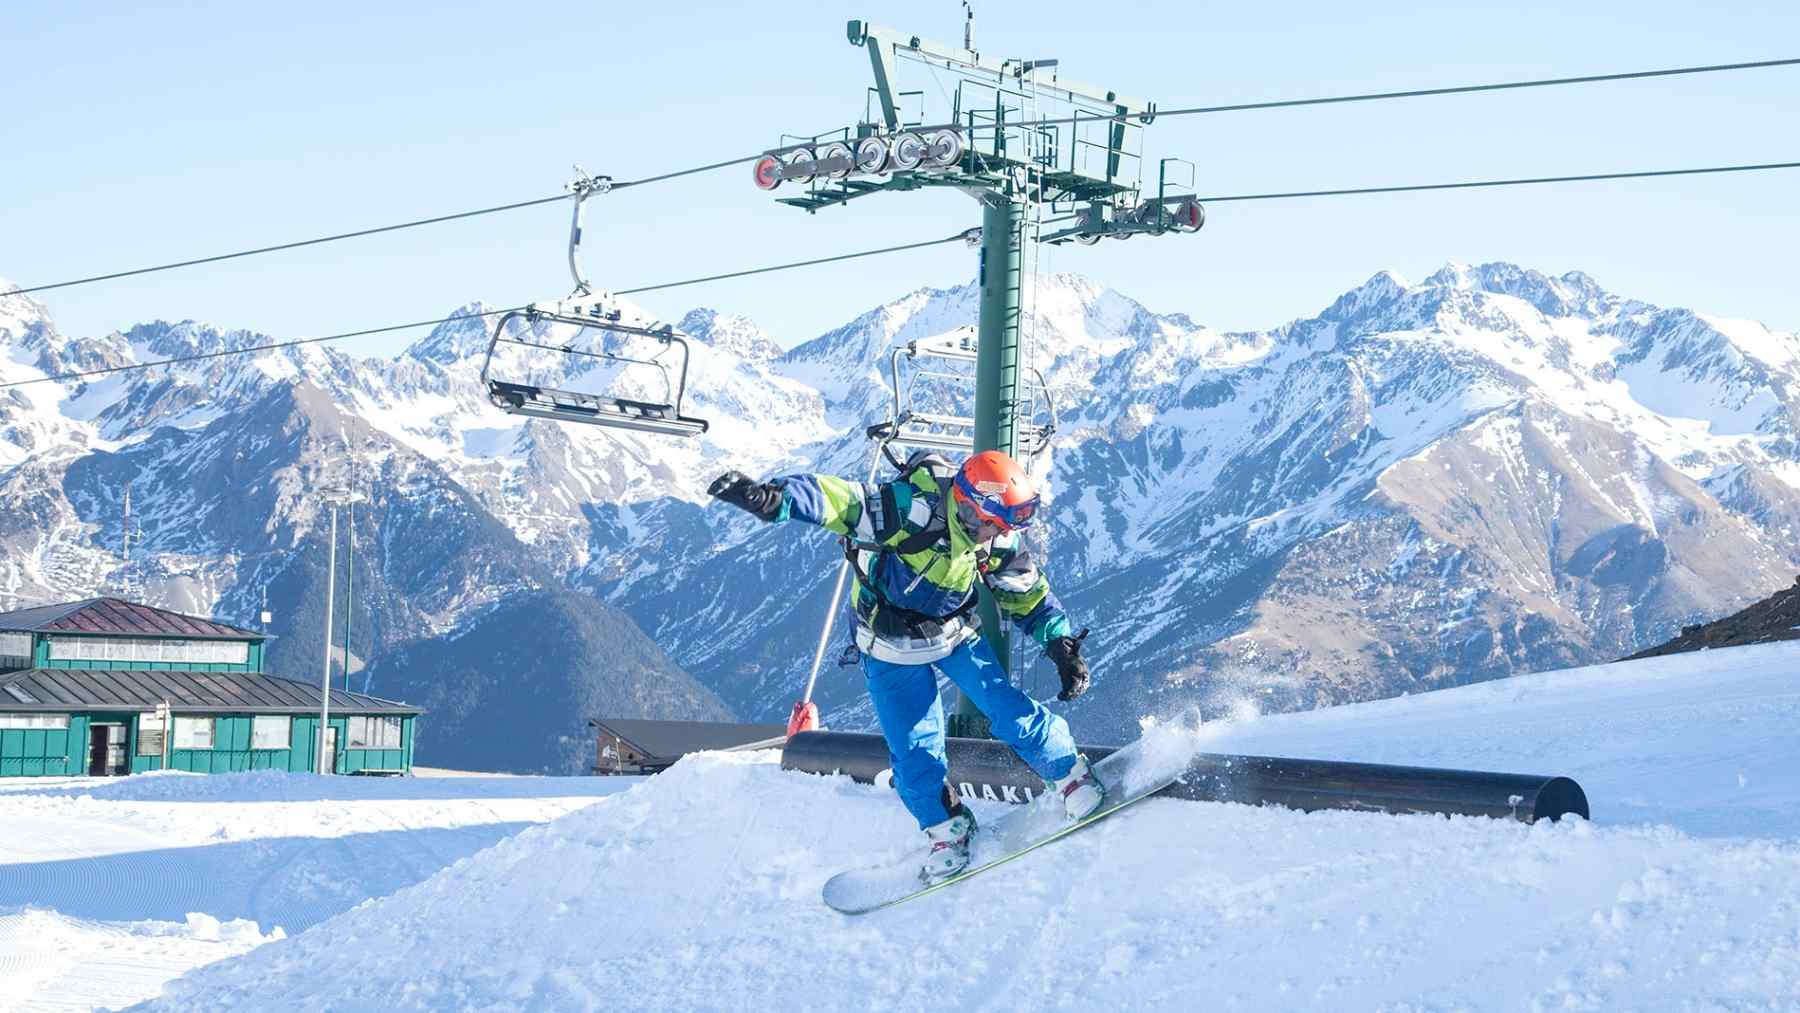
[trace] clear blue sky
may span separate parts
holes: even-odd
[[[557,193],[574,162],[623,179],[733,156],[856,119],[870,75],[864,55],[844,41],[843,21],[857,16],[943,40],[960,37],[956,3],[764,4],[489,3],[110,4],[13,1],[4,16],[0,88],[0,275],[25,285]],[[1552,272],[1581,268],[1617,292],[1800,328],[1794,240],[1800,220],[1800,171],[1768,174],[1456,193],[1216,205],[1201,235],[1057,249],[1046,266],[1088,274],[1159,309],[1225,328],[1267,327],[1309,312],[1383,267],[1417,278],[1447,260],[1510,260]],[[1063,74],[1152,98],[1165,107],[1800,56],[1800,4],[1658,2],[1423,4],[1082,4],[977,0],[979,48],[993,55],[1060,58]],[[1181,154],[1201,164],[1200,191],[1212,194],[1800,159],[1800,68],[1534,91],[1163,120],[1149,130],[1148,154]],[[563,294],[564,204],[370,239],[50,293],[45,298],[65,332],[90,334],[155,318],[192,318],[292,337],[432,317],[476,297],[504,305]],[[774,203],[739,168],[605,197],[592,206],[592,274],[613,288],[946,234],[978,222],[972,201],[952,193],[883,196],[815,217]],[[855,264],[659,294],[646,302],[667,316],[700,304],[748,314],[790,345],[918,285],[952,285],[973,276],[972,254],[954,246]],[[356,346],[390,352],[404,337]]]

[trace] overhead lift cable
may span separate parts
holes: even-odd
[[[463,319],[477,319],[513,312],[524,307],[515,307],[471,314],[391,325],[354,331],[167,358],[153,361],[64,373],[24,380],[0,383],[0,390],[40,383],[81,380],[100,376],[205,360],[270,351],[376,335],[409,329],[440,325]]]
[[[959,241],[972,245],[979,241],[980,229],[974,228],[948,237],[853,253],[786,263],[772,266],[619,290],[615,294],[628,295],[694,285],[804,267],[930,247]]]
[[[1791,58],[1628,72],[1397,91],[1159,110],[1153,116],[1181,116],[1438,96],[1702,74],[1800,65],[1800,58]],[[28,294],[206,264],[407,229],[545,204],[570,199],[568,193],[542,198],[222,254],[2,291],[0,297]],[[674,179],[756,161],[765,153],[759,153],[612,184],[616,190]],[[1107,117],[1084,116],[1005,124],[1010,129],[1081,122],[1094,123]]]
[[[571,193],[552,196],[466,211],[216,255],[127,270],[0,292],[0,296],[21,295],[219,262],[392,232],[569,200]],[[616,190],[654,183],[751,162],[756,156],[747,156],[643,178],[611,183],[611,189]]]
[[[1800,168],[1800,161],[1598,174],[1566,175],[1463,182],[1230,195],[1205,198],[1208,202],[1242,201],[1479,188],[1777,170]],[[343,340],[414,328],[440,325],[458,319],[495,316],[525,308],[511,308],[294,340],[106,368],[52,375],[28,380],[0,383],[0,389],[46,382],[59,382],[207,359]],[[826,257],[618,290],[619,295],[643,293],[930,247],[955,242],[970,242],[975,229],[942,238]],[[0,293],[0,298],[18,293]]]
[[[0,297],[27,294],[213,263],[396,231],[567,200],[568,194],[554,196],[359,230],[210,256],[80,278],[54,283],[15,289],[0,293]]]
[[[118,373],[213,359],[338,341],[424,327],[436,326],[460,320],[486,318],[525,311],[526,306],[506,308],[340,333],[167,358],[154,361],[49,375],[32,379],[0,383],[0,390],[40,383],[79,380]],[[774,272],[905,251],[970,240],[969,230],[942,238],[776,265],[736,272],[687,279],[622,290],[614,294],[629,294],[681,287],[719,280]]]
[[[1541,79],[1309,98],[1155,110],[1149,115],[1154,118],[1225,113],[1454,95],[1703,74],[1800,65],[1800,58],[1782,59],[1661,69],[1596,75]],[[1131,118],[1088,115],[1003,124],[1006,130],[1075,123],[1092,123],[1109,119],[1121,120]]]
[[[1662,177],[1776,170],[1800,168],[1800,162],[1778,162],[1678,169],[1516,178],[1444,183],[1418,184],[1216,196],[1201,198],[1203,203],[1284,199],[1501,187]]]

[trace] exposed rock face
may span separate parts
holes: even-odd
[[[1683,627],[1679,635],[1664,643],[1637,653],[1624,660],[1630,660],[1700,650],[1800,639],[1800,577],[1796,577],[1794,584],[1734,614],[1715,621]]]

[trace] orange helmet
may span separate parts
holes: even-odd
[[[958,471],[953,484],[953,497],[961,510],[972,512],[975,518],[1007,531],[1029,526],[1039,510],[1040,497],[1030,476],[1017,462],[999,450],[988,450],[976,454],[967,459]]]

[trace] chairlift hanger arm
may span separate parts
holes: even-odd
[[[608,176],[590,176],[578,164],[575,168],[576,176],[566,187],[573,195],[573,205],[568,253],[568,262],[575,286],[571,297],[579,298],[591,295],[594,289],[586,279],[580,256],[585,205],[591,195],[608,193],[612,188],[612,178]]]

